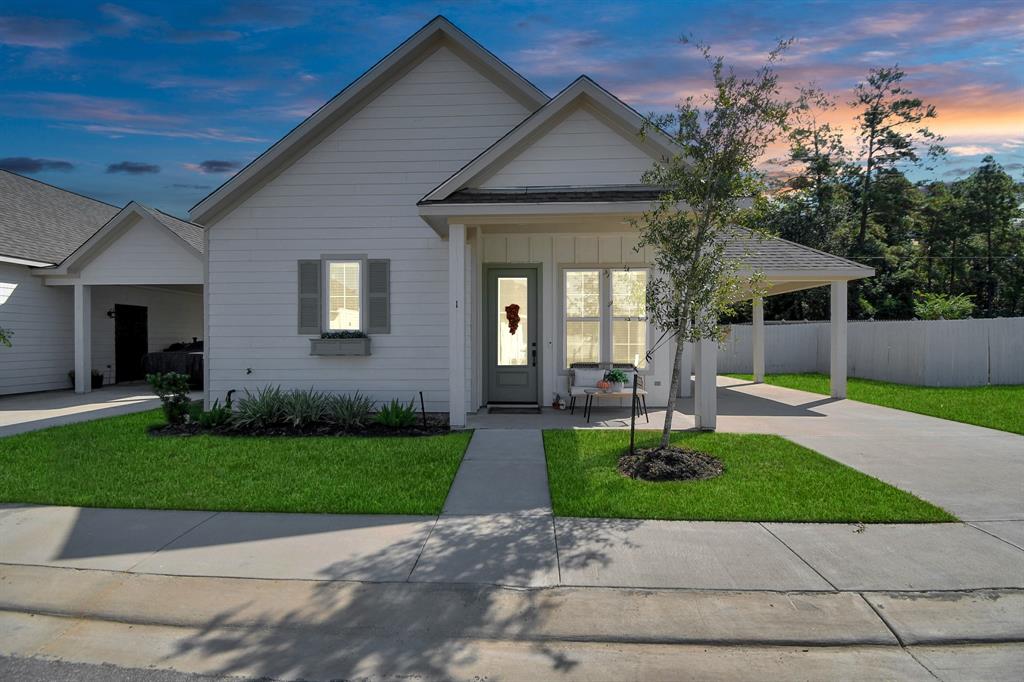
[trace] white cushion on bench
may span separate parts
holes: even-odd
[[[595,368],[578,368],[573,370],[574,374],[572,388],[596,388],[597,382],[603,380],[605,373],[605,369]]]

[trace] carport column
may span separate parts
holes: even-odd
[[[465,322],[466,317],[465,304],[465,261],[466,229],[464,224],[450,224],[448,237],[449,245],[449,417],[451,428],[460,428],[466,425],[466,404],[465,391],[466,387],[465,342],[466,333]]]
[[[753,299],[752,341],[753,357],[753,378],[756,383],[764,383],[765,373],[765,338],[764,315],[763,298],[759,296]]]
[[[716,429],[717,404],[716,384],[717,366],[717,341],[713,339],[702,339],[694,344],[694,364],[695,368],[694,387],[694,407],[695,425],[697,429],[706,430],[712,430]]]
[[[836,398],[845,398],[847,391],[847,318],[848,313],[847,302],[847,281],[833,281],[831,284],[830,337],[830,377],[831,397]]]
[[[74,389],[76,393],[87,393],[91,391],[91,286],[76,283],[73,288],[74,308],[74,360],[75,382]]]

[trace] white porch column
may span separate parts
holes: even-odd
[[[831,397],[836,398],[845,398],[847,391],[847,318],[848,314],[847,303],[847,281],[832,281],[831,286],[830,333],[830,377]]]
[[[449,400],[450,427],[461,428],[466,426],[466,378],[465,345],[466,330],[465,323],[465,280],[466,276],[465,263],[466,230],[464,224],[450,224],[448,237],[449,245]]]
[[[76,283],[73,287],[74,313],[74,360],[75,382],[74,389],[76,393],[87,393],[91,391],[91,286]]]
[[[765,337],[764,314],[763,298],[759,296],[753,299],[752,341],[753,357],[753,378],[756,383],[763,383],[765,378]]]
[[[716,385],[717,365],[717,342],[713,339],[702,339],[694,344],[694,364],[695,368],[694,387],[694,411],[696,428],[702,430],[712,430],[716,429],[717,403]]]

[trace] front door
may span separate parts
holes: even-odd
[[[116,382],[139,380],[144,378],[142,359],[148,351],[148,311],[146,307],[140,306],[116,304],[114,308],[115,326],[115,360]]]
[[[486,342],[485,360],[487,391],[488,403],[539,403],[538,364],[538,342],[540,313],[538,303],[538,271],[536,267],[496,267],[488,269],[486,280],[485,336]]]

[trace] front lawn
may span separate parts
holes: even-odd
[[[1011,385],[949,388],[915,386],[849,377],[847,395],[849,399],[1024,435],[1024,385]],[[829,395],[829,376],[822,374],[775,374],[766,376],[766,383],[825,395]],[[734,374],[729,376],[750,380],[752,375]]]
[[[21,502],[76,506],[166,509],[385,514],[439,514],[472,433],[464,432],[425,437],[319,437],[149,436],[146,428],[164,421],[159,410],[46,429],[0,439],[0,502]]]
[[[678,433],[672,441],[712,454],[723,461],[726,473],[712,480],[680,482],[646,482],[625,478],[616,471],[617,459],[628,447],[629,431],[607,430],[556,430],[543,433],[552,502],[556,516],[731,521],[846,522],[939,522],[956,521],[953,516],[934,505],[778,436],[720,433]],[[638,447],[655,445],[660,433],[637,432]]]

